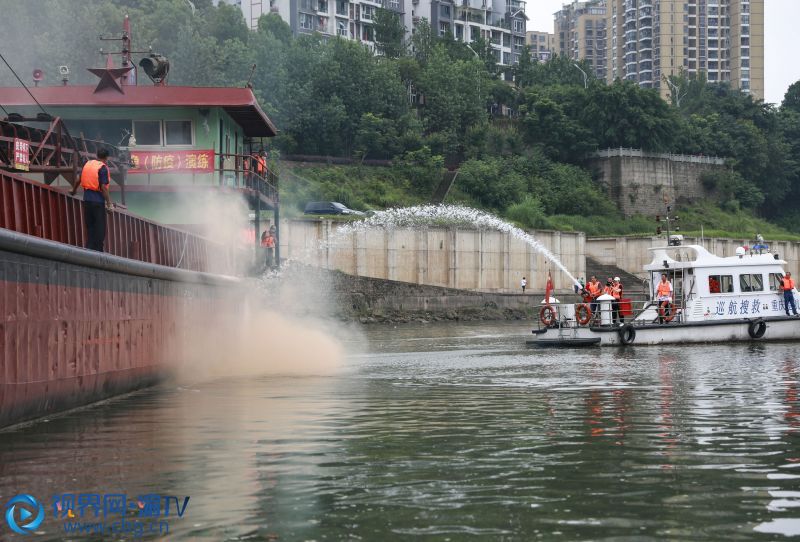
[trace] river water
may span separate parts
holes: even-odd
[[[800,404],[798,400],[800,354],[793,344],[640,347],[572,350],[526,349],[526,324],[372,326],[364,333],[368,345],[335,375],[233,379],[188,386],[165,385],[0,435],[0,503],[21,492],[43,500],[47,517],[31,540],[65,539],[63,524],[50,517],[53,494],[157,494],[191,498],[181,518],[170,516],[169,529],[172,540],[666,540],[769,540],[800,534]],[[0,522],[0,539],[9,533]]]

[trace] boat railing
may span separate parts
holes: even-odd
[[[196,234],[152,222],[119,209],[107,214],[107,234],[104,251],[113,255],[153,264],[187,270],[225,274],[235,274],[237,255],[234,249]],[[86,243],[86,233],[83,221],[83,200],[40,183],[0,170],[0,228],[77,247],[84,247]]]

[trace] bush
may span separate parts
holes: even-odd
[[[507,210],[505,214],[507,218],[524,228],[533,229],[550,229],[551,225],[544,212],[544,208],[541,201],[528,194],[522,202],[510,206]]]

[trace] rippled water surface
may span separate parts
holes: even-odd
[[[351,357],[337,376],[248,378],[185,387],[163,386],[0,435],[0,502],[20,492],[40,496],[47,504],[55,492],[191,495],[184,517],[169,521],[172,539],[233,540],[555,540],[767,540],[800,534],[800,462],[798,384],[800,356],[794,344],[566,350],[531,350],[524,348],[525,325],[380,326],[367,330],[367,353]],[[65,535],[49,517],[31,540],[61,539]]]

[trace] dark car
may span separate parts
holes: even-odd
[[[365,216],[363,212],[350,209],[338,202],[322,201],[310,202],[305,206],[304,214],[317,215],[346,215]]]

